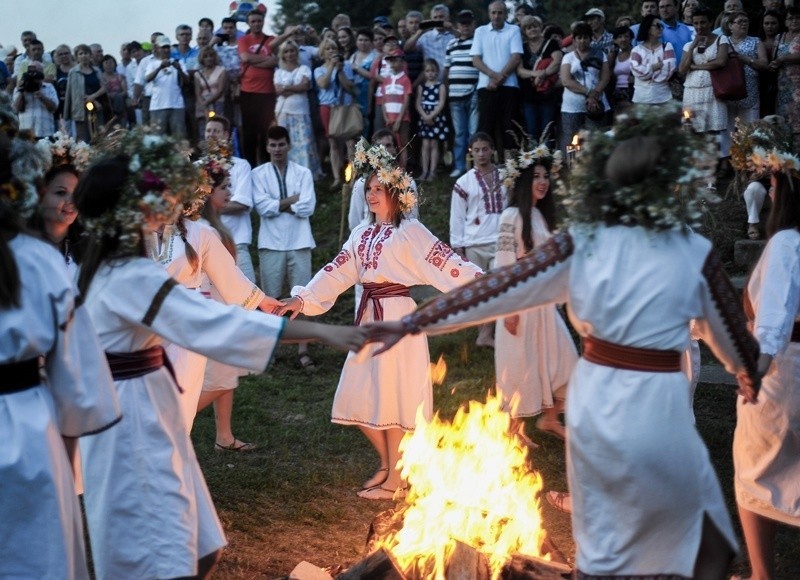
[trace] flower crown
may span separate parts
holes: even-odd
[[[17,117],[11,108],[11,100],[4,92],[0,97],[0,130],[5,138],[9,140],[9,153],[10,173],[4,183],[0,184],[0,203],[9,206],[12,212],[24,219],[30,218],[38,204],[38,197],[36,189],[37,182],[44,176],[47,160],[42,151],[37,149],[35,142],[21,138],[19,134]]]
[[[506,160],[505,165],[501,170],[500,175],[504,186],[509,191],[513,188],[516,180],[524,169],[537,164],[549,165],[552,179],[558,182],[563,162],[563,156],[560,150],[552,151],[543,143],[539,143],[534,146],[531,138],[527,138],[519,144],[519,154]]]
[[[768,150],[758,146],[753,148],[751,156],[751,163],[756,169],[768,174],[781,173],[788,174],[792,172],[796,173],[800,172],[800,160],[798,156],[775,147]]]
[[[396,165],[396,160],[383,145],[371,145],[362,137],[356,145],[353,163],[357,174],[364,176],[374,172],[377,176],[378,182],[387,187],[393,196],[397,198],[401,211],[407,215],[418,203],[417,195],[412,187],[413,181],[412,177],[400,167]]]
[[[221,185],[230,174],[230,170],[233,166],[231,149],[227,142],[211,139],[201,144],[202,157],[195,163],[200,173],[200,181],[193,195],[184,202],[184,216],[189,219],[197,219],[208,198],[212,194],[214,187]]]
[[[91,160],[92,152],[91,146],[83,142],[77,142],[68,135],[60,131],[49,137],[40,139],[37,144],[45,154],[49,160],[46,171],[63,166],[72,166],[81,174],[87,168]]]
[[[688,226],[698,226],[707,204],[720,201],[707,186],[713,181],[717,162],[717,146],[712,136],[689,132],[682,128],[680,108],[676,103],[657,108],[636,104],[618,117],[611,132],[582,132],[583,150],[571,172],[569,188],[561,186],[557,192],[563,196],[572,223],[640,226],[656,230],[682,230]],[[626,186],[617,186],[606,177],[606,163],[619,144],[632,138],[642,136],[657,139],[661,156],[645,180]]]
[[[115,207],[95,218],[81,218],[87,232],[100,236],[109,236],[119,239],[119,253],[134,253],[138,250],[141,238],[141,229],[146,217],[155,217],[170,221],[174,216],[176,207],[191,197],[197,186],[198,170],[189,160],[190,148],[185,141],[178,142],[168,137],[154,133],[152,127],[138,126],[131,130],[118,129],[107,135],[98,143],[94,159],[123,155],[129,158],[128,177]]]
[[[731,164],[737,172],[744,172],[759,175],[770,168],[763,162],[766,156],[764,152],[774,149],[782,151],[790,151],[792,147],[790,131],[781,117],[774,116],[748,123],[744,123],[737,119],[734,132],[731,137]],[[760,151],[762,155],[754,156],[756,151]]]

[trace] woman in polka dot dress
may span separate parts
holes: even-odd
[[[425,59],[423,73],[426,81],[417,87],[416,107],[420,117],[418,132],[422,138],[421,171],[419,181],[433,181],[439,161],[439,141],[444,141],[447,137],[449,129],[443,112],[446,100],[446,88],[443,83],[438,81],[439,73],[438,63],[432,59]]]

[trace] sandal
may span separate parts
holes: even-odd
[[[303,353],[298,356],[298,363],[300,366],[302,368],[309,371],[316,371],[316,366],[312,358],[307,353]]]
[[[760,232],[758,224],[749,224],[747,231],[747,237],[752,240],[760,240]]]
[[[572,512],[572,508],[571,495],[567,492],[548,491],[545,495],[547,502],[556,509],[562,513],[571,514]]]
[[[361,490],[367,490],[376,486],[378,486],[384,483],[388,477],[389,467],[383,467],[376,470],[375,474],[362,485]]]
[[[545,433],[547,433],[563,441],[566,437],[566,429],[564,425],[555,420],[550,420],[543,417],[536,421],[535,425],[537,429]]]
[[[363,490],[357,492],[357,496],[363,499],[376,500],[390,500],[395,499],[399,500],[405,498],[407,493],[407,488],[403,488],[399,487],[393,490],[385,488],[381,485],[378,485],[373,487]]]
[[[218,451],[247,452],[257,449],[256,445],[252,443],[243,442],[237,439],[233,439],[235,440],[229,445],[223,445],[215,442],[215,450]]]

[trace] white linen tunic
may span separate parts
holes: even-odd
[[[236,267],[234,259],[221,242],[215,230],[210,226],[186,220],[186,239],[198,255],[198,267],[194,270],[186,255],[186,247],[176,226],[166,225],[159,248],[156,234],[152,234],[148,244],[152,258],[162,266],[179,283],[190,289],[199,289],[205,276],[209,278],[225,303],[240,306],[249,310],[255,309],[264,298],[263,292],[257,287]],[[206,363],[206,357],[174,344],[167,344],[166,350],[174,368],[179,385],[184,391],[180,397],[182,413],[188,432],[192,428],[203,383]]]
[[[736,498],[739,505],[756,514],[794,526],[800,526],[800,342],[790,342],[793,324],[800,319],[800,232],[793,229],[777,232],[769,241],[748,283],[748,293],[756,313],[754,332],[763,352],[775,357],[769,372],[763,379],[758,403],[745,405],[741,396],[737,404],[737,422],[733,446]]]
[[[72,471],[61,436],[76,437],[105,429],[119,420],[121,412],[107,364],[84,308],[75,309],[73,287],[65,272],[64,259],[51,245],[23,234],[19,234],[8,242],[18,268],[21,284],[21,306],[0,310],[0,363],[5,364],[44,356],[45,379],[41,385],[22,391],[0,395],[0,574],[1,578],[88,578],[80,510],[73,482]]]
[[[115,382],[125,417],[116,428],[80,441],[84,467],[86,512],[96,572],[99,579],[138,578],[170,578],[196,575],[197,560],[224,546],[225,539],[184,423],[180,419],[179,392],[170,372],[165,367],[138,377]],[[217,303],[179,285],[169,291],[160,306],[155,299],[166,283],[173,282],[162,268],[147,258],[136,258],[101,266],[92,282],[85,300],[106,353],[129,353],[160,345],[164,339],[224,362],[262,372],[270,361],[284,325],[283,319]]]
[[[492,167],[492,178],[488,182],[474,167],[459,178],[454,185],[451,198],[450,219],[450,243],[452,247],[459,248],[496,243],[500,216],[506,205],[506,193],[498,168]]]
[[[304,302],[302,313],[312,316],[322,314],[331,308],[339,295],[356,283],[397,283],[405,286],[431,285],[442,291],[448,291],[480,275],[482,271],[470,262],[464,261],[449,247],[434,236],[418,220],[402,220],[399,227],[389,224],[363,224],[355,228],[339,254],[312,278],[306,287],[297,286],[292,289],[291,296],[300,296]],[[426,336],[405,337],[391,351],[373,358],[372,354],[380,345],[368,345],[357,355],[351,352],[346,359],[333,403],[332,419],[334,423],[359,425],[374,429],[400,428],[406,431],[414,430],[417,409],[421,404],[425,418],[432,417],[432,387],[429,372],[430,358]],[[411,297],[392,297],[381,299],[385,320],[397,320],[415,309],[416,304]],[[375,321],[374,305],[369,303],[362,322]]]
[[[566,412],[568,435],[567,473],[573,506],[573,533],[577,544],[576,567],[585,574],[601,576],[670,575],[692,576],[706,515],[735,550],[736,543],[722,494],[705,446],[694,425],[686,375],[681,372],[646,372],[617,369],[580,359],[570,381]],[[407,318],[408,324],[430,334],[449,331],[538,305],[568,302],[573,325],[580,334],[631,347],[683,352],[689,344],[690,321],[729,372],[735,373],[745,368],[754,373],[758,346],[748,333],[735,293],[708,241],[692,233],[654,232],[638,227],[597,227],[590,232],[560,233],[517,263],[432,302]]]
[[[506,408],[515,392],[520,394],[518,405],[509,409],[512,417],[525,417],[537,415],[545,408],[553,407],[555,398],[566,399],[566,387],[578,358],[575,346],[564,321],[554,305],[545,305],[520,312],[517,333],[513,335],[506,329],[502,318],[497,320],[495,332],[495,357],[497,388],[503,397]],[[496,268],[513,264],[527,253],[522,238],[522,218],[518,207],[509,207],[501,214],[497,248],[494,264]],[[531,220],[534,247],[538,247],[551,237],[547,224],[539,210],[532,207]]]

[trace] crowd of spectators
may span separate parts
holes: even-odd
[[[246,29],[234,17],[223,18],[218,29],[210,18],[202,18],[196,28],[181,23],[172,37],[155,31],[148,40],[123,43],[117,60],[97,44],[61,45],[48,51],[30,30],[20,34],[21,50],[9,45],[1,51],[0,81],[11,94],[22,125],[43,138],[63,125],[79,139],[88,141],[105,124],[158,123],[164,132],[200,140],[208,116],[222,115],[231,120],[241,155],[255,167],[267,161],[266,130],[277,121],[289,126],[293,139],[306,145],[294,148],[293,156],[320,179],[327,157],[332,185],[339,186],[345,158],[352,154],[353,141],[328,136],[331,108],[356,102],[362,112],[364,137],[388,126],[401,147],[402,161],[424,178],[434,175],[441,159],[456,178],[468,170],[468,139],[479,130],[493,136],[500,155],[517,147],[524,135],[565,148],[582,128],[604,128],[632,102],[658,105],[674,99],[682,101],[695,131],[719,134],[721,163],[728,157],[734,119],[751,120],[776,113],[786,118],[798,143],[800,126],[796,94],[800,94],[800,10],[779,0],[765,0],[757,15],[744,12],[741,0],[727,0],[720,15],[692,0],[641,0],[639,15],[621,15],[612,21],[602,7],[594,7],[580,14],[567,31],[545,18],[541,9],[522,2],[511,13],[506,2],[492,1],[484,15],[464,9],[453,15],[446,4],[436,4],[427,15],[413,9],[394,24],[384,14],[366,18],[339,14],[321,32],[306,24],[289,24],[277,37],[265,33],[265,6],[247,15]],[[710,71],[725,66],[734,49],[744,63],[748,93],[742,101],[720,101],[713,94]],[[427,82],[426,63],[436,67],[436,78]],[[439,82],[445,105],[438,107]],[[435,122],[425,111],[437,109]]]

